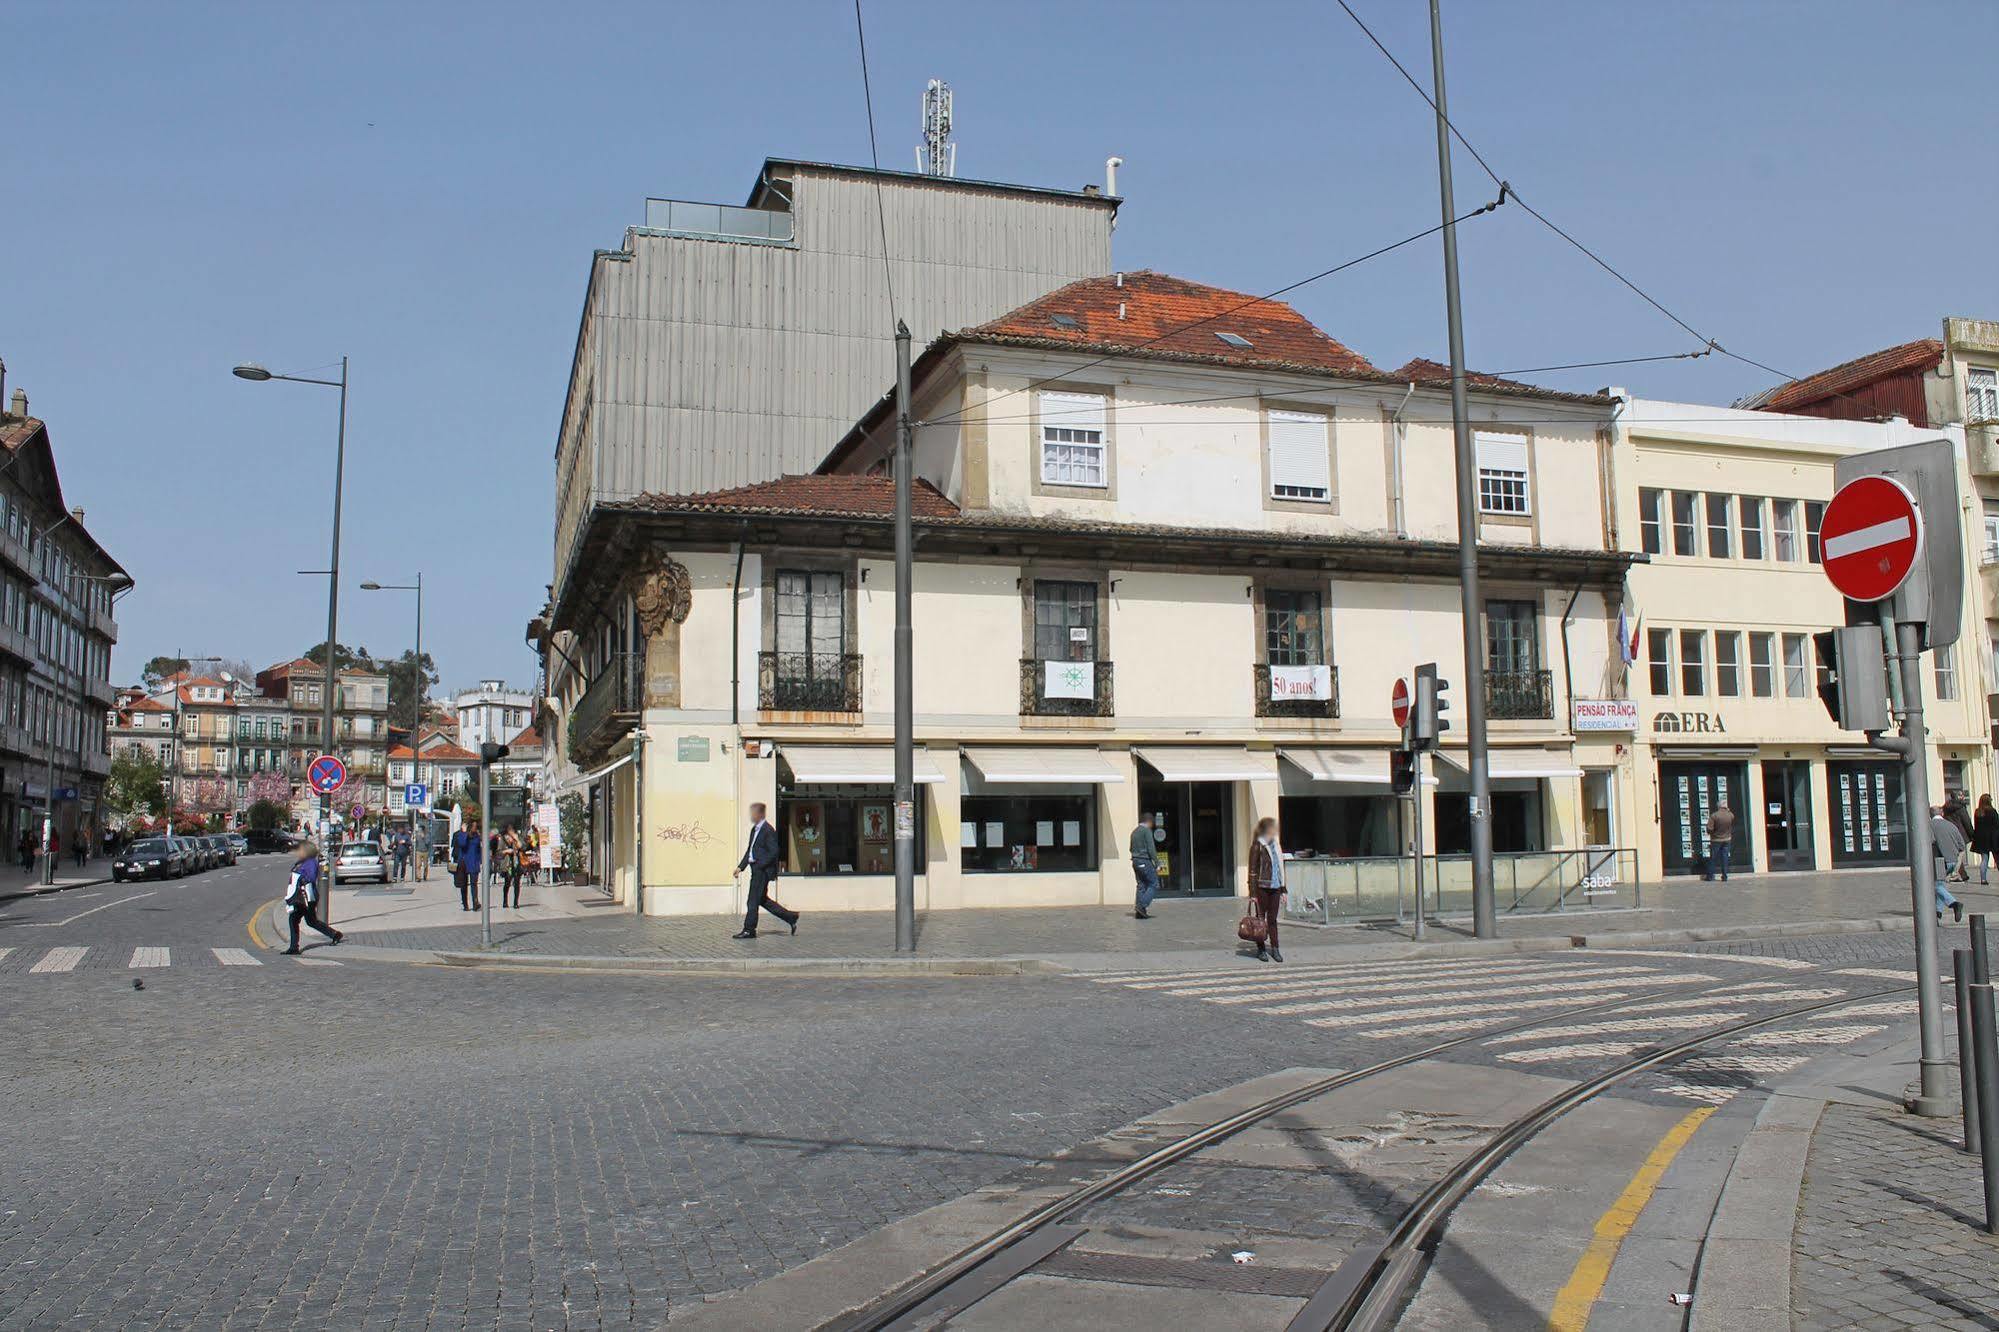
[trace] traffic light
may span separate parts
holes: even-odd
[[[1890,728],[1887,700],[1886,665],[1881,631],[1876,626],[1858,626],[1820,632],[1813,635],[1818,665],[1818,694],[1830,717],[1845,731],[1882,732]]]
[[[492,741],[482,742],[480,753],[480,760],[483,765],[490,765],[508,756],[511,748],[506,744]]]
[[[1414,791],[1416,783],[1416,754],[1413,750],[1399,748],[1390,751],[1390,772],[1392,793],[1396,795],[1407,795]]]
[[[1425,748],[1434,747],[1439,743],[1442,733],[1451,729],[1447,718],[1449,681],[1439,678],[1435,662],[1417,666],[1414,675],[1414,693],[1411,710],[1410,736],[1412,745]]]

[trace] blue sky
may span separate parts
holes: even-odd
[[[591,249],[616,246],[648,194],[739,203],[766,154],[864,163],[868,151],[850,7],[843,4],[123,4],[13,0],[5,26],[7,207],[0,215],[0,358],[51,427],[69,496],[140,583],[121,603],[120,679],[161,650],[277,661],[324,633],[324,581],[291,572],[325,567],[335,403],[331,391],[230,378],[242,358],[305,374],[353,357],[341,637],[387,655],[408,646],[412,606],[353,584],[426,574],[426,634],[449,689],[489,674],[532,680],[522,629],[549,579],[553,442]],[[1992,246],[1999,196],[1992,117],[1981,109],[1999,22],[1991,3],[1454,3],[1445,7],[1453,117],[1503,177],[1709,337],[1792,374],[1935,331],[1944,314],[1999,316]],[[866,0],[883,164],[910,164],[925,79],[954,84],[961,175],[1072,187],[1100,179],[1107,154],[1124,156],[1116,263],[1266,291],[1436,222],[1433,126],[1425,106],[1337,8],[1319,3],[1014,3],[978,7]],[[1689,351],[1695,342],[1517,209],[1462,228],[1468,358],[1492,370]],[[1297,293],[1298,308],[1381,366],[1444,352],[1439,254],[1434,238]],[[1724,403],[1771,380],[1747,365],[1714,358],[1542,377],[1568,389],[1621,383],[1647,394]],[[1427,78],[1427,7],[1413,1],[1353,0],[1386,43]],[[1490,183],[1459,153],[1460,209],[1490,198]]]

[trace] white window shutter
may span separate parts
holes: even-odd
[[[1479,433],[1475,435],[1478,468],[1483,471],[1503,471],[1524,474],[1528,471],[1527,441],[1520,436]]]
[[[1329,418],[1322,415],[1272,410],[1269,414],[1269,468],[1272,493],[1277,498],[1328,500],[1331,494]]]
[[[1099,394],[1084,394],[1044,391],[1039,394],[1040,423],[1044,428],[1051,427],[1098,432],[1100,438],[1106,427],[1105,398]]]

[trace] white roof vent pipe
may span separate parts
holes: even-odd
[[[1117,170],[1124,162],[1124,158],[1117,156],[1111,156],[1106,159],[1105,168],[1105,184],[1104,191],[1106,195],[1116,197],[1117,191],[1116,182]]]

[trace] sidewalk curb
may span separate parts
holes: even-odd
[[[1695,1282],[1689,1332],[1740,1332],[1790,1326],[1794,1233],[1809,1148],[1827,1098],[1779,1093],[1765,1103],[1728,1172],[1702,1247]]]
[[[55,894],[74,889],[99,885],[111,882],[110,876],[107,874],[101,877],[48,885],[41,885],[25,890],[0,892],[0,903],[8,902]]]
[[[580,970],[642,974],[877,977],[1073,975],[1130,970],[1129,955],[1108,953],[963,957],[670,957],[532,954],[460,949],[422,949],[357,942],[349,950],[356,959],[466,968],[534,970]],[[1622,948],[1889,932],[1907,927],[1906,917],[1870,918],[1523,937],[1488,940],[1464,939],[1316,947],[1296,958],[1301,965],[1341,961],[1389,961],[1444,957]],[[1214,949],[1184,949],[1146,954],[1162,969],[1186,966],[1187,959],[1233,956]],[[273,937],[285,937],[281,902],[271,907]]]

